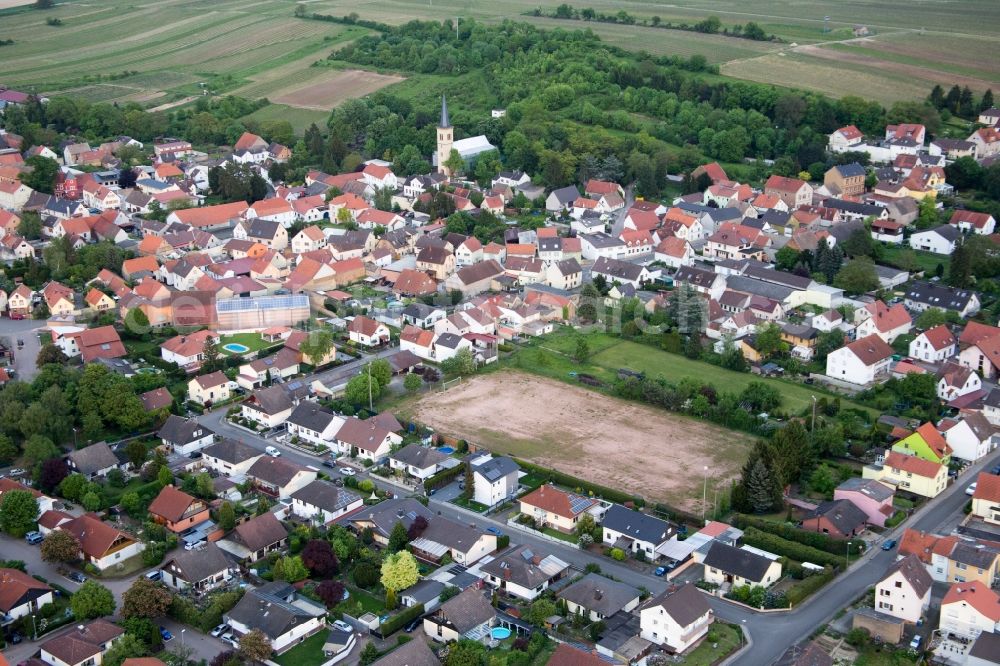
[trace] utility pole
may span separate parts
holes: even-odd
[[[704,466],[703,483],[703,491],[702,514],[702,521],[704,525],[705,519],[705,512],[707,501],[707,475],[708,469],[707,465]]]
[[[814,438],[815,431],[816,419],[817,399],[815,395],[811,396],[813,402],[812,417],[812,424],[811,431]]]
[[[373,412],[372,384],[371,369],[371,362],[367,365],[368,371],[368,378],[369,400],[369,412]]]

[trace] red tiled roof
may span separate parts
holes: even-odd
[[[977,478],[977,486],[973,495],[973,500],[980,499],[992,502],[1000,502],[1000,476],[995,475],[985,472],[981,472]]]
[[[891,451],[886,458],[885,465],[926,478],[935,478],[941,470],[942,465],[914,456],[909,456],[895,451]]]
[[[551,513],[567,518],[572,518],[584,512],[596,503],[594,500],[563,491],[553,486],[545,484],[541,486],[534,491],[520,498],[520,502],[543,509]],[[574,504],[575,500],[583,500],[578,502]]]
[[[954,583],[948,591],[942,602],[942,613],[944,606],[956,603],[967,604],[994,623],[1000,622],[1000,596],[995,592],[978,581],[970,581],[962,583]]]

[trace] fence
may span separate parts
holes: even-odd
[[[516,522],[512,519],[508,519],[507,525],[512,528],[539,538],[571,548],[580,549],[580,547],[577,543],[568,541],[555,537],[549,535]]]

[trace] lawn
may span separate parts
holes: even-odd
[[[939,265],[947,269],[949,258],[929,252],[918,251],[902,246],[883,246],[880,250],[880,263],[888,264],[902,268],[924,271],[927,277],[934,276]]]
[[[696,648],[683,658],[683,663],[689,666],[710,666],[718,663],[742,644],[742,632],[737,626],[716,621],[709,630],[709,637],[715,636],[713,641],[707,638]]]
[[[571,543],[576,543],[578,539],[574,535],[565,533],[550,527],[546,527],[541,530],[546,535]]]
[[[451,501],[454,504],[478,513],[484,513],[490,507],[474,501],[460,496]]]
[[[260,351],[281,345],[282,342],[273,343],[265,341],[259,333],[240,333],[229,335],[221,336],[219,346],[219,353],[226,356],[241,355],[224,349],[225,345],[230,343],[243,345],[249,348],[249,352]]]
[[[272,659],[281,666],[318,666],[324,663],[329,659],[323,654],[323,648],[328,634],[326,630],[321,630],[295,647],[281,655]]]
[[[357,616],[366,612],[371,612],[377,615],[380,615],[385,612],[385,601],[354,585],[348,584],[347,587],[351,597],[337,606],[337,610]],[[358,604],[360,603],[362,611],[358,614]]]
[[[657,349],[648,345],[626,341],[603,333],[591,333],[586,336],[592,355],[586,364],[578,364],[564,357],[553,357],[553,367],[558,367],[564,380],[570,371],[589,373],[607,381],[612,381],[621,367],[644,372],[651,376],[661,376],[674,383],[686,378],[694,378],[713,384],[718,390],[741,391],[752,382],[763,382],[778,387],[783,397],[782,409],[797,414],[812,405],[812,396],[825,393],[821,388],[778,379],[764,378],[747,373],[738,373],[707,363]],[[539,340],[538,347],[563,353],[571,353],[575,350],[577,334],[567,329],[561,329]],[[874,410],[841,398],[843,406],[861,409],[875,416]],[[532,370],[527,364],[517,364],[525,369]]]

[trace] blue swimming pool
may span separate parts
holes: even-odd
[[[449,446],[439,447],[439,452],[446,454],[451,454],[454,452],[454,448]]]
[[[503,640],[509,638],[511,635],[511,630],[506,628],[500,627],[496,627],[491,630],[491,637],[495,640]]]
[[[238,343],[229,343],[222,346],[222,350],[223,349],[232,353],[238,354],[242,354],[250,351],[249,347]]]

